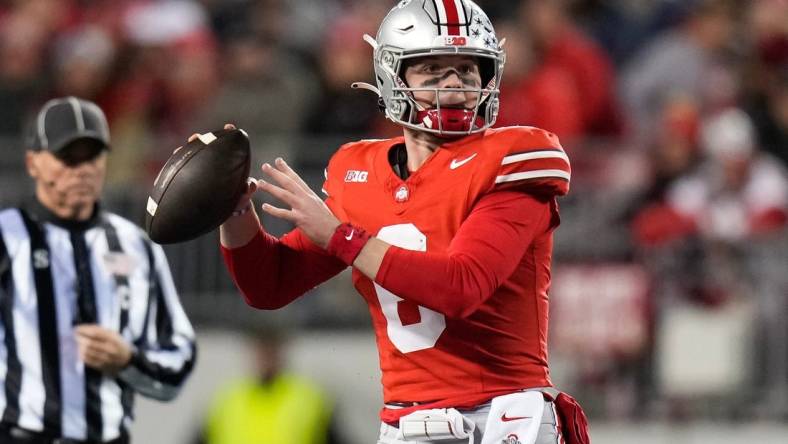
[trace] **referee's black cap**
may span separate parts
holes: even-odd
[[[30,124],[26,140],[26,148],[33,150],[47,150],[56,154],[76,140],[85,139],[96,142],[98,146],[104,149],[108,149],[110,145],[109,129],[105,115],[98,105],[90,101],[71,96],[50,100],[46,102]]]

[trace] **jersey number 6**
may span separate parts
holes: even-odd
[[[402,299],[375,283],[376,292],[383,313],[387,321],[387,333],[390,340],[401,353],[408,353],[433,347],[446,326],[445,318],[442,314],[424,307],[418,306],[420,321],[413,324],[403,325],[398,312],[398,304]],[[390,244],[406,249],[417,251],[426,251],[427,238],[414,224],[404,224],[392,225],[381,228],[376,237]]]

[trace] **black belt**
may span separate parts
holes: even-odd
[[[0,442],[11,444],[129,444],[129,439],[125,432],[118,438],[108,441],[89,441],[58,437],[52,435],[44,432],[40,432],[32,431],[14,426],[0,424]]]

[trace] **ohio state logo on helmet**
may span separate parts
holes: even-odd
[[[480,7],[470,0],[425,0],[415,1],[403,0],[384,17],[375,39],[365,34],[364,39],[374,47],[373,61],[377,83],[377,87],[362,82],[354,83],[352,87],[370,89],[380,96],[387,118],[400,125],[414,129],[448,136],[465,135],[485,130],[494,124],[498,111],[499,87],[505,60],[505,56],[490,20]],[[413,88],[404,81],[404,62],[428,56],[433,57],[444,55],[458,55],[472,57],[478,61],[481,80],[481,87],[443,88]],[[449,92],[464,92],[466,96],[477,97],[475,108],[459,109],[441,104],[441,94]],[[415,100],[414,91],[433,91],[438,102],[429,109]]]

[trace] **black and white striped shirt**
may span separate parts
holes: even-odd
[[[97,209],[91,221],[78,222],[59,219],[37,202],[26,206],[0,211],[0,423],[6,427],[17,427],[67,438],[97,442],[112,440],[126,433],[131,422],[134,391],[162,401],[175,396],[194,365],[196,352],[193,329],[181,307],[162,248],[150,242],[140,228],[120,216]],[[119,332],[135,349],[130,365],[114,377],[85,366],[79,358],[73,327],[80,323],[96,323]]]

